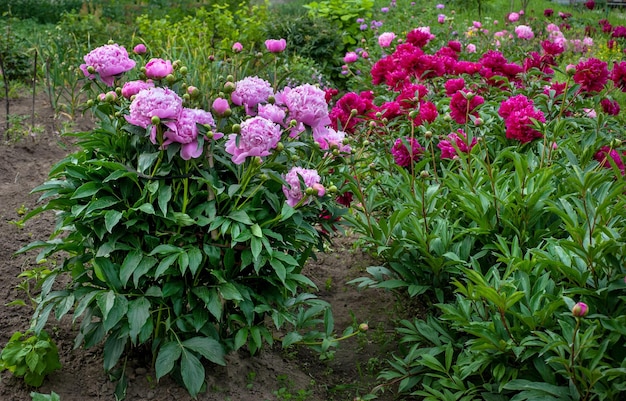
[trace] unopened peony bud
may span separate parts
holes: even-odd
[[[161,122],[159,117],[157,116],[153,116],[151,119],[151,122],[153,125],[157,125],[161,123],[159,122]]]
[[[297,120],[293,119],[289,121],[289,127],[292,128],[296,126],[298,124]]]
[[[318,195],[316,196],[321,197],[325,195],[326,191],[325,187],[321,184],[320,183],[316,183],[312,185],[313,192],[314,190],[313,194]]]
[[[578,302],[573,306],[572,311],[572,315],[575,317],[583,317],[587,315],[588,313],[588,305],[582,302]]]
[[[181,62],[182,64],[181,60],[176,60],[172,63],[172,67],[175,69],[177,69],[181,67]]]
[[[358,110],[354,109],[352,109],[350,113],[350,115],[354,117],[355,116],[358,114]]]
[[[91,99],[87,101],[86,106],[90,108],[94,105],[94,101]]]
[[[235,133],[240,133],[241,129],[241,126],[238,124],[233,124],[232,128],[232,132]]]
[[[269,178],[268,174],[264,173],[263,173],[259,175],[260,180],[263,181],[267,181]]]
[[[275,149],[279,152],[283,150],[284,150],[284,144],[282,142],[278,142],[276,145]]]
[[[337,193],[338,189],[335,185],[331,185],[330,187],[329,185],[328,192],[333,194],[336,193]]]
[[[431,139],[433,135],[431,131],[426,131],[424,134],[424,138],[427,139]]]
[[[184,66],[180,68],[180,72],[183,76],[187,74],[188,72],[188,68],[185,66]]]
[[[94,67],[92,66],[88,66],[87,68],[87,72],[90,74],[94,74],[96,71]]]
[[[423,169],[420,173],[420,178],[425,179],[429,178],[429,174],[428,171],[424,170]]]
[[[571,76],[575,74],[576,72],[576,66],[572,64],[570,64],[566,66],[566,73]]]
[[[189,94],[187,93],[186,93],[182,95],[183,100],[188,102],[190,99],[191,98]]]
[[[275,97],[272,95],[271,94],[268,98],[268,100],[267,100],[269,104],[275,104]]]
[[[170,84],[173,84],[176,80],[176,79],[173,74],[169,74],[165,77],[166,81]]]
[[[234,76],[229,74],[228,76],[227,74],[226,81],[230,82],[234,82]]]
[[[444,118],[444,121],[449,122],[453,119],[452,118],[450,114],[448,113],[446,113],[443,118]]]
[[[224,84],[224,92],[228,93],[232,93],[236,88],[236,86],[233,82],[229,81]]]
[[[194,86],[189,86],[187,89],[187,93],[193,98],[197,98],[200,94],[200,92],[198,88]]]
[[[611,142],[611,147],[616,148],[620,147],[622,145],[622,141],[620,139],[616,138]]]
[[[369,328],[368,324],[366,323],[361,323],[359,326],[359,331],[364,332],[368,330]]]

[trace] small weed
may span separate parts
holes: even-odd
[[[250,390],[253,388],[255,380],[257,375],[256,372],[252,371],[247,374],[246,382],[247,381],[246,387],[249,391]]]
[[[330,277],[326,279],[325,283],[325,287],[326,291],[330,291],[332,288],[332,278]]]
[[[294,384],[292,380],[286,375],[282,374],[277,376],[277,381],[281,387],[273,393],[279,401],[305,401],[314,394],[312,392],[310,389],[294,389]],[[312,380],[309,386],[316,384]]]

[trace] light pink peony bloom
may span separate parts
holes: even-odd
[[[239,42],[235,42],[232,47],[232,50],[237,53],[242,51],[243,49],[243,45]]]
[[[241,123],[241,130],[239,135],[235,134],[230,134],[225,149],[228,153],[232,155],[232,161],[236,164],[242,164],[247,157],[266,156],[271,154],[270,150],[275,148],[281,137],[281,127],[277,124],[263,117],[256,116],[246,120]]]
[[[380,46],[384,48],[389,47],[396,36],[395,33],[391,32],[385,32],[381,34],[380,34],[378,38],[378,42]]]
[[[134,95],[135,95],[144,89],[148,89],[154,87],[154,83],[151,81],[147,81],[137,80],[135,81],[130,81],[125,83],[122,88],[121,92],[123,97],[130,99]]]
[[[475,53],[476,51],[476,47],[475,45],[470,43],[466,47],[466,51],[469,53]]]
[[[125,116],[125,119],[131,124],[146,128],[152,124],[152,117],[158,117],[169,129],[176,129],[175,123],[183,109],[182,100],[176,93],[167,88],[155,87],[139,91],[135,96],[129,108],[130,114]],[[153,125],[150,137],[152,142],[156,144],[156,127]]]
[[[119,75],[134,68],[136,64],[134,60],[130,59],[125,48],[116,44],[112,44],[99,47],[93,50],[83,57],[86,64],[81,64],[80,68],[86,77],[92,79],[96,78],[94,74],[89,73],[88,67],[92,67],[106,85],[113,87],[115,76]]]
[[[228,100],[221,98],[217,98],[213,101],[212,106],[213,109],[217,114],[222,115],[228,110],[230,110],[230,105],[228,101]]]
[[[443,14],[439,14],[437,18],[438,23],[441,24],[445,23],[446,20],[446,16]]]
[[[343,143],[347,134],[343,131],[337,131],[330,127],[326,127],[325,129],[319,131],[313,135],[314,140],[317,142],[322,150],[330,150],[334,148],[338,149],[340,152],[349,153],[351,152],[351,147]]]
[[[356,52],[347,52],[344,57],[343,60],[347,64],[356,62],[358,60],[358,56]]]
[[[509,14],[508,19],[510,22],[514,22],[518,21],[520,17],[519,13],[513,12]]]
[[[255,76],[247,77],[237,82],[235,91],[231,95],[231,99],[233,103],[240,106],[244,104],[247,115],[255,115],[256,111],[253,109],[260,103],[268,102],[267,101],[271,95],[272,97],[274,94],[271,84],[267,81]]]
[[[272,53],[280,53],[284,51],[286,47],[286,40],[282,38],[278,40],[274,39],[269,39],[265,41],[265,45],[267,50]]]
[[[203,150],[199,145],[198,138],[198,129],[197,124],[204,124],[214,127],[215,123],[211,113],[204,110],[184,108],[176,122],[175,129],[165,131],[164,138],[163,149],[172,143],[177,143],[181,144],[180,156],[185,160],[198,157],[202,154]],[[212,136],[214,140],[224,136],[220,133],[216,133]]]
[[[300,167],[294,167],[283,177],[288,184],[288,186],[283,186],[283,192],[287,198],[286,203],[292,207],[296,206],[305,196],[305,190],[308,188],[312,188],[316,190],[318,196],[323,196],[325,193],[325,188],[320,184],[321,178],[315,169],[307,169]],[[311,200],[310,198],[303,202],[305,204],[309,203]],[[301,188],[301,180],[303,181],[305,188]]]
[[[515,32],[518,38],[522,39],[529,40],[534,38],[534,34],[531,27],[526,25],[520,25],[515,28]]]
[[[305,84],[292,88],[286,87],[276,97],[277,102],[286,106],[288,110],[290,119],[293,119],[310,127],[314,130],[321,128],[332,123],[329,117],[328,106],[325,97],[325,92],[317,87],[309,84]]]
[[[277,105],[273,104],[266,104],[264,105],[259,105],[258,110],[258,116],[263,117],[275,123],[279,124],[284,125],[285,120],[286,112],[283,108]]]
[[[136,54],[145,54],[147,51],[147,49],[145,45],[140,43],[141,44],[137,44],[133,49],[133,52]]]
[[[158,58],[152,58],[145,66],[145,73],[147,78],[159,80],[164,78],[168,75],[172,73],[174,69],[170,60],[165,60]]]

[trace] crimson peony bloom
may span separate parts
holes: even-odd
[[[620,112],[620,106],[618,102],[614,100],[611,100],[607,98],[603,98],[600,103],[603,110],[606,114],[614,116],[618,115]]]
[[[404,138],[397,138],[391,150],[394,160],[396,164],[402,167],[408,167],[411,163],[416,161],[420,158],[424,151],[423,147],[421,146],[415,138],[406,137]],[[408,145],[410,149],[406,146]]]
[[[477,107],[481,105],[485,102],[484,98],[470,91],[457,91],[452,97],[450,103],[450,114],[452,118],[457,124],[466,124],[470,115],[478,117]]]
[[[624,176],[626,168],[624,164],[623,155],[618,151],[607,146],[603,146],[598,150],[594,156],[594,159],[600,163],[600,165],[611,170],[612,166],[609,160],[609,157],[612,161],[621,172]]]
[[[523,95],[517,95],[503,102],[498,110],[498,114],[505,120],[506,132],[506,138],[518,140],[523,143],[529,142],[537,138],[541,138],[542,134],[533,128],[533,119],[541,122],[545,122],[545,118],[544,113],[534,107],[534,102]]]
[[[595,8],[595,1],[591,0],[588,1],[584,3],[584,4],[587,9],[592,10]]]
[[[600,60],[595,58],[591,58],[577,64],[573,78],[574,82],[580,84],[583,91],[590,92],[598,92],[602,90],[607,82],[608,81],[609,73],[606,62]]]
[[[554,14],[554,10],[552,9],[545,9],[544,12],[544,16],[546,17],[550,17]]]
[[[468,139],[466,133],[462,129],[458,129],[456,133],[450,133],[445,140],[441,140],[437,145],[441,152],[441,159],[457,159],[459,153],[470,153],[471,149],[477,144],[477,138],[473,137],[471,143],[468,143]]]
[[[446,92],[446,96],[451,96],[458,91],[464,89],[465,85],[465,80],[462,78],[455,78],[453,79],[449,79],[444,85]]]
[[[428,44],[431,40],[436,37],[430,33],[430,27],[421,27],[411,30],[407,35],[407,42],[419,48],[422,48]]]
[[[620,88],[622,92],[626,92],[626,62],[622,61],[614,64],[610,74],[610,79],[614,82],[615,86]]]

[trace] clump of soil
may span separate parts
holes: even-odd
[[[263,350],[260,355],[249,356],[244,351],[227,356],[227,367],[207,366],[207,391],[197,397],[204,401],[230,400],[247,401],[278,400],[305,400],[314,401],[347,400],[366,393],[377,384],[375,377],[392,351],[394,338],[392,322],[395,300],[388,292],[369,290],[361,292],[347,281],[365,274],[363,269],[376,262],[353,246],[353,238],[338,236],[327,253],[320,254],[307,265],[304,271],[319,287],[318,296],[332,305],[336,328],[338,332],[355,323],[368,322],[370,329],[367,333],[342,342],[332,360],[320,361],[319,356],[307,349],[294,347],[286,350],[277,347]],[[58,127],[62,125],[55,117],[52,109],[40,95],[36,100],[36,134],[27,129],[19,138],[0,145],[0,241],[4,244],[0,249],[1,270],[0,293],[0,347],[4,347],[14,331],[27,331],[32,310],[29,306],[7,306],[10,301],[26,298],[24,292],[15,287],[23,281],[16,276],[34,266],[34,254],[14,255],[15,251],[37,239],[46,239],[54,224],[52,215],[41,216],[21,226],[18,222],[22,213],[37,207],[37,196],[28,192],[45,181],[51,166],[71,151],[71,145],[59,136]],[[58,346],[63,368],[49,375],[39,389],[30,388],[6,371],[0,374],[0,400],[31,401],[31,391],[48,394],[54,391],[64,401],[114,400],[115,383],[111,382],[103,370],[102,347],[73,349],[76,329],[67,318],[59,322],[51,319],[46,329]],[[126,399],[130,401],[191,400],[185,390],[167,376],[156,384],[149,362],[135,356],[128,364],[129,385]],[[11,114],[28,116],[32,114],[32,99],[11,100]],[[72,122],[75,130],[89,129],[91,122],[85,118]],[[4,139],[5,133],[3,109],[0,113],[0,134]],[[393,400],[392,392],[386,391],[379,400]]]

